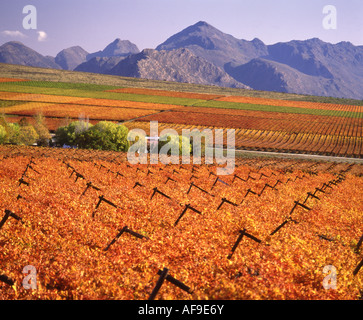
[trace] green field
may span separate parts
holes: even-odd
[[[16,82],[0,83],[0,91],[19,92],[23,93],[44,94],[79,97],[105,99],[122,100],[140,102],[170,104],[185,106],[191,106],[205,100],[170,97],[125,93],[107,92],[106,90],[118,89],[123,87],[110,86],[91,84],[83,84],[71,83],[55,82],[33,81],[28,82]]]
[[[63,82],[37,81],[26,81],[24,82],[6,82],[0,83],[0,91],[17,92],[23,93],[42,94],[91,98],[121,100],[140,102],[167,104],[185,106],[206,107],[232,109],[273,112],[304,114],[327,116],[334,116],[352,118],[363,118],[363,113],[359,112],[332,110],[328,110],[305,108],[294,108],[282,106],[275,106],[255,104],[208,100],[185,98],[139,94],[135,94],[115,92],[108,92],[108,90],[118,89],[122,87],[99,84],[71,83]]]
[[[345,99],[339,98],[304,95],[289,93],[227,88],[221,87],[193,84],[162,81],[134,78],[106,75],[91,73],[30,67],[17,65],[4,64],[0,63],[0,71],[1,77],[18,78],[31,80],[41,82],[52,82],[55,88],[57,88],[58,83],[72,83],[67,89],[72,89],[76,88],[81,89],[92,88],[93,85],[103,86],[114,88],[130,87],[135,88],[142,88],[163,90],[187,92],[203,93],[221,95],[229,95],[244,96],[286,100],[305,101],[352,105],[359,105],[363,106],[363,100]],[[97,90],[95,86],[93,90]]]
[[[305,114],[325,116],[335,116],[351,118],[363,118],[363,112],[357,112],[333,110],[314,109],[306,108],[294,108],[282,106],[277,106],[254,104],[250,104],[233,102],[217,101],[204,101],[197,104],[196,106],[202,107],[225,108],[229,109],[248,110],[258,111],[273,112],[289,113],[300,114]]]

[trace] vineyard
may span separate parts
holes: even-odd
[[[230,176],[216,176],[217,165],[129,165],[124,153],[102,151],[12,146],[0,146],[0,299],[197,299],[201,300],[218,299],[316,299],[357,300],[363,297],[363,231],[361,191],[363,187],[363,166],[356,163],[323,162],[270,158],[237,158],[235,171]],[[25,266],[33,266],[36,271],[36,289],[25,289],[23,283]]]
[[[363,109],[362,101],[258,93],[254,91],[235,91],[228,89],[189,87],[185,91],[182,84],[119,79],[122,84],[45,81],[38,78],[45,75],[29,72],[27,77],[5,75],[0,80],[0,106],[4,123],[35,123],[37,114],[43,115],[48,129],[52,132],[73,120],[86,120],[93,124],[105,120],[123,124],[129,129],[142,129],[150,135],[150,121],[158,121],[159,134],[164,129],[175,129],[180,135],[183,129],[235,129],[235,148],[241,150],[267,151],[316,155],[350,157],[349,161],[308,161],[286,156],[272,157],[238,154],[235,170],[229,175],[217,176],[218,164],[129,164],[126,153],[120,152],[7,145],[0,145],[0,299],[36,299],[197,300],[278,300],[282,299],[331,300],[363,300],[363,228],[361,191],[363,187],[362,144]],[[54,76],[62,79],[69,73],[62,73]]]
[[[21,79],[1,78],[0,85],[0,106],[2,112],[10,122],[17,122],[24,116],[32,124],[34,115],[41,113],[45,116],[49,130],[54,131],[67,120],[89,119],[92,124],[104,120],[124,123],[129,129],[138,128],[148,131],[150,121],[158,121],[161,127],[175,129],[181,134],[183,128],[198,129],[210,128],[235,129],[236,149],[308,154],[362,158],[363,130],[363,110],[359,100],[354,104],[340,104],[228,95],[135,88],[121,88],[110,86],[63,83],[40,81],[21,81]]]

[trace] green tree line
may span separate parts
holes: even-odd
[[[129,147],[129,143],[127,139],[128,133],[128,128],[109,121],[101,121],[94,125],[85,121],[74,121],[65,126],[59,127],[55,134],[55,141],[57,145],[64,145],[75,146],[79,148],[116,151],[127,151]]]
[[[68,124],[60,126],[56,131],[53,140],[46,125],[44,116],[39,114],[34,117],[34,124],[30,124],[27,118],[23,118],[17,123],[9,123],[4,116],[0,116],[0,144],[33,145],[44,146],[55,145],[60,147],[64,146],[75,147],[83,149],[90,149],[116,151],[128,151],[130,146],[128,138],[129,131],[126,126],[108,121],[101,121],[94,125],[84,120],[69,122]],[[189,140],[177,135],[164,136],[160,140],[158,144],[157,151],[166,153],[170,155],[171,150],[177,150],[181,154],[184,147],[191,152],[192,146]]]
[[[37,114],[34,118],[34,124],[31,124],[25,117],[20,120],[19,123],[9,123],[4,115],[0,116],[0,144],[8,143],[18,145],[32,145],[36,144],[40,146],[48,146],[50,141],[51,137],[50,133],[45,123],[45,120],[42,114]]]

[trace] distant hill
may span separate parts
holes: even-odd
[[[314,76],[305,74],[287,65],[273,61],[261,58],[256,58],[245,64],[235,67],[228,63],[225,68],[227,72],[237,80],[248,85],[256,90],[271,91],[302,94],[309,91],[309,95],[338,96],[340,93],[335,86],[333,81],[320,76]]]
[[[79,46],[74,46],[63,50],[59,52],[55,58],[55,62],[65,70],[72,70],[82,63],[86,61],[86,58],[89,53]]]
[[[125,57],[131,54],[135,54],[140,52],[140,51],[137,46],[128,40],[122,40],[118,38],[104,48],[104,50],[93,53],[87,55],[87,60],[90,60],[95,57],[109,57],[118,56]]]
[[[144,49],[141,53],[130,56],[122,60],[107,73],[114,75],[143,78],[155,80],[161,80],[192,83],[199,84],[215,85],[223,87],[242,88],[249,88],[234,79],[221,69],[204,59],[193,54],[189,49],[180,49],[168,51],[163,50],[159,51],[151,49]]]
[[[40,54],[32,49],[17,41],[12,41],[4,44],[0,47],[0,62],[4,63],[21,65],[37,67],[47,68],[62,69],[57,63],[55,63],[54,59],[50,57],[46,57]]]
[[[268,59],[274,61],[287,65],[303,74],[313,76],[320,79],[319,86],[321,90],[319,95],[326,95],[330,96],[363,99],[363,46],[355,46],[348,42],[342,42],[335,44],[326,43],[316,38],[303,41],[292,41],[285,43],[279,43],[268,46]],[[311,78],[306,78],[301,84],[301,89],[308,94],[316,94],[320,91],[315,89],[310,90],[311,84]],[[291,83],[289,92],[300,92]]]

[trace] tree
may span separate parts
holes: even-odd
[[[37,145],[40,146],[49,146],[49,142],[51,138],[50,132],[49,131],[45,123],[45,119],[43,115],[40,113],[39,113],[35,115],[35,123],[34,128],[36,131],[39,137],[37,140]]]
[[[4,126],[0,125],[0,144],[2,144],[6,143],[7,139],[7,134],[6,130]]]
[[[29,125],[30,126],[26,126],[20,127],[18,138],[19,140],[18,144],[23,145],[33,145],[37,141],[39,137],[36,131],[33,126]]]
[[[31,125],[30,124],[29,121],[26,117],[22,117],[19,121],[19,123],[18,121],[20,127],[27,126]]]
[[[0,115],[0,125],[5,131],[5,135],[2,139],[2,140],[1,144],[6,143],[9,141],[9,126],[4,114]]]
[[[60,127],[56,130],[55,137],[57,144],[61,145],[65,145],[76,146],[80,144],[81,144],[81,147],[85,147],[84,144],[84,133],[89,130],[92,126],[93,125],[89,123],[85,123],[84,121],[75,121],[65,126]]]
[[[20,144],[20,128],[19,124],[15,123],[8,123],[6,128],[7,132],[7,138],[9,143],[14,144]]]
[[[75,126],[75,122],[71,122],[70,124],[63,126],[60,127],[56,130],[55,135],[55,139],[57,144],[60,145],[73,145],[75,142],[75,135],[74,130]]]
[[[129,147],[129,141],[127,140],[128,128],[122,125],[120,125],[107,121],[102,121],[94,125],[84,121],[75,121],[66,126],[58,128],[55,135],[56,142],[60,145],[66,145],[77,146],[81,148],[95,149],[102,150],[123,151],[127,151]]]
[[[128,128],[122,125],[118,125],[118,124],[107,121],[101,121],[92,127],[84,133],[83,137],[87,148],[90,148],[102,150],[123,151],[127,151],[129,147],[129,141],[127,140],[128,132]]]
[[[0,115],[0,125],[1,125],[5,128],[6,128],[8,124],[4,114]]]
[[[8,123],[3,115],[0,118],[0,144],[5,143],[9,143],[19,145],[32,145],[38,140],[39,136],[34,127],[30,125],[27,119],[23,118],[17,123]]]

